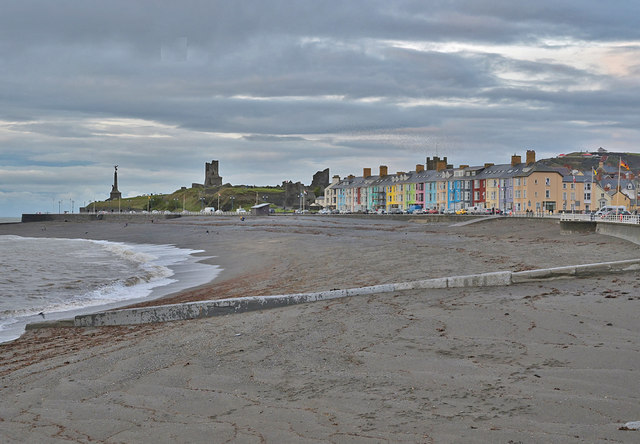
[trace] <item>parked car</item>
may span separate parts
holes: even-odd
[[[465,215],[467,214],[467,210],[463,208],[461,209],[460,209],[456,211],[455,210],[455,214],[460,215]]]

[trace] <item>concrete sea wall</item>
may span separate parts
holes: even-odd
[[[418,289],[431,289],[500,286],[506,286],[522,283],[565,278],[572,278],[596,274],[635,271],[640,270],[640,259],[532,270],[517,272],[506,271],[440,278],[401,283],[388,284],[348,289],[296,294],[267,296],[256,296],[149,307],[115,310],[93,314],[76,316],[74,320],[74,326],[81,327],[128,325],[203,318],[286,306],[349,297]],[[45,322],[38,326],[47,326]],[[36,328],[38,325],[33,325],[29,328]]]
[[[37,222],[83,222],[100,221],[123,222],[144,222],[153,220],[168,219],[182,217],[178,214],[151,214],[137,213],[133,214],[127,213],[76,213],[72,214],[22,214],[22,223]]]

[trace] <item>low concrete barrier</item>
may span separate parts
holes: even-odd
[[[596,232],[597,222],[595,221],[571,221],[561,220],[560,222],[561,234],[567,234]]]
[[[87,315],[75,316],[74,325],[78,327],[125,325],[162,322],[210,317],[257,310],[261,310],[297,304],[322,301],[353,296],[368,295],[418,289],[461,288],[469,287],[502,286],[535,281],[590,275],[601,273],[622,272],[640,270],[640,259],[630,260],[514,272],[507,271],[422,280],[410,282],[378,285],[366,287],[299,294],[246,297],[139,308],[116,310]]]
[[[597,233],[616,237],[627,240],[640,245],[640,224],[609,223],[605,222],[598,222],[596,229]]]
[[[163,214],[141,213],[75,213],[71,214],[22,214],[21,220],[23,223],[34,222],[73,222],[77,223],[99,221],[122,222],[144,222],[152,220],[170,219],[182,217],[180,214]]]
[[[502,272],[498,272],[478,274],[472,275],[451,277],[447,278],[447,286],[451,288],[470,287],[499,286],[511,285],[511,276],[512,272],[508,271],[504,271]]]

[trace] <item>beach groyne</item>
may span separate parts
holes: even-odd
[[[377,285],[365,287],[307,293],[265,296],[254,296],[137,308],[114,310],[92,314],[75,316],[72,324],[70,320],[29,324],[26,329],[33,329],[47,327],[89,327],[143,324],[203,318],[267,309],[355,296],[369,295],[419,289],[437,289],[506,286],[524,283],[565,278],[585,277],[597,274],[629,272],[640,270],[640,259],[628,260],[530,270],[516,272],[504,271],[438,278],[408,282]]]

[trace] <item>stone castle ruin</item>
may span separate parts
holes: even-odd
[[[194,183],[192,185],[193,188],[199,187],[203,187],[207,188],[212,187],[217,187],[222,185],[222,178],[219,174],[219,160],[212,160],[210,163],[208,162],[205,163],[205,175],[204,184],[200,184]]]

